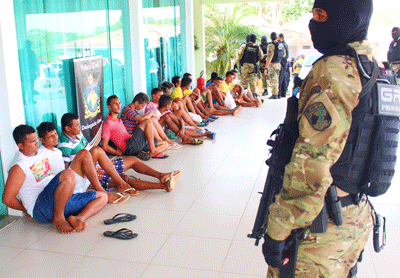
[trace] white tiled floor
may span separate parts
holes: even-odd
[[[265,143],[272,131],[284,118],[285,100],[267,100],[262,108],[245,108],[237,117],[225,116],[209,125],[209,129],[217,132],[216,141],[205,140],[203,146],[184,146],[181,150],[168,151],[170,158],[163,160],[150,160],[147,164],[161,171],[183,170],[184,174],[173,192],[155,191],[142,192],[122,205],[108,205],[98,214],[88,220],[89,227],[83,234],[59,235],[50,225],[44,225],[25,218],[19,219],[0,231],[0,277],[115,277],[170,278],[248,278],[265,277],[267,269],[260,247],[254,247],[254,241],[246,237],[251,232],[260,197],[258,192],[263,190],[267,168],[264,163],[268,149]],[[387,195],[372,200],[378,210],[387,217],[388,246],[379,254],[374,253],[371,243],[367,246],[363,262],[359,266],[359,277],[375,278],[399,277],[400,249],[400,231],[399,178],[395,178],[394,184]],[[131,229],[140,235],[129,242],[102,237],[105,230],[116,230],[123,227]],[[107,226],[101,222],[120,212],[135,213],[138,218],[133,222]],[[141,175],[134,174],[139,178],[149,179]]]

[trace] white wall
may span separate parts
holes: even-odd
[[[16,34],[13,4],[13,0],[3,0],[0,11],[0,98],[1,102],[0,109],[0,147],[4,178],[7,179],[9,169],[13,160],[13,158],[17,151],[17,147],[13,140],[12,133],[13,129],[20,124],[25,123],[23,103],[20,76],[18,57],[18,49],[16,39]],[[14,210],[9,209],[9,215],[22,215]]]

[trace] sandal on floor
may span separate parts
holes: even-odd
[[[147,161],[151,159],[151,155],[148,153],[141,151],[139,153],[135,155],[138,158],[144,161]]]
[[[170,156],[162,152],[159,153],[154,156],[151,157],[154,159],[164,159],[169,157]]]
[[[135,215],[134,215],[127,213],[121,213],[117,214],[113,217],[110,219],[105,220],[103,221],[105,225],[115,224],[118,223],[125,222],[129,222],[134,220],[138,217]]]
[[[168,149],[175,150],[182,148],[183,146],[175,142],[174,143],[174,144],[169,146]]]
[[[213,122],[216,120],[214,118],[210,117],[208,119],[207,117],[207,122]]]
[[[139,191],[133,188],[128,188],[124,190],[120,193],[124,193],[127,194],[131,196],[136,196],[140,194]]]
[[[207,121],[206,123],[203,122],[199,124],[198,127],[203,127],[208,125]]]
[[[124,228],[121,229],[114,232],[112,231],[105,231],[103,234],[104,236],[113,238],[125,240],[132,239],[138,236],[138,234],[137,233],[133,233],[131,230]]]
[[[220,118],[213,115],[211,115],[211,118],[216,120],[216,119]]]
[[[184,143],[187,145],[199,145],[203,144],[203,141],[199,139],[194,139],[189,143]]]
[[[120,197],[113,202],[113,204],[121,204],[127,201],[130,197],[130,195],[126,195],[122,193],[117,192],[116,194],[120,196]]]

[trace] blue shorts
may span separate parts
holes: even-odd
[[[33,211],[33,218],[40,222],[46,223],[50,223],[53,221],[54,213],[54,195],[57,188],[60,183],[59,178],[60,173],[54,177],[39,195],[36,201]],[[65,207],[64,214],[65,218],[72,215],[77,215],[88,203],[96,198],[96,191],[89,191],[89,192],[74,194],[71,197],[68,201]]]

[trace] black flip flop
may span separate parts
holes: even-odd
[[[128,222],[132,221],[136,219],[136,215],[134,215],[126,213],[118,213],[120,214],[116,214],[113,218],[102,221],[107,225],[114,224],[124,222]]]
[[[125,240],[132,239],[138,236],[138,234],[137,233],[133,233],[131,230],[124,228],[121,229],[114,232],[112,231],[105,231],[103,234],[104,236],[113,238]]]

